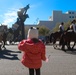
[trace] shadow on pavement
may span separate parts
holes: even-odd
[[[8,49],[4,50],[0,50],[0,59],[4,59],[15,60],[19,60],[18,56],[17,58],[18,54],[16,53],[21,53],[19,51],[15,52],[17,51],[7,50]]]
[[[74,50],[66,50],[66,52],[67,54],[71,54],[76,55],[76,49],[72,49]]]
[[[76,55],[76,48],[72,49],[65,49],[63,50],[59,48],[53,48],[56,50],[64,51],[65,53],[70,54]]]

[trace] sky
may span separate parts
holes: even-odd
[[[26,19],[25,24],[37,24],[38,21],[42,20],[46,21],[49,20],[49,17],[52,16],[52,11],[54,10],[58,10],[63,12],[64,13],[70,10],[76,11],[76,0],[0,0],[0,24],[4,24],[9,26],[7,27],[12,27],[12,23],[13,25],[17,20],[18,15],[17,17],[17,12],[20,8],[27,7],[25,6],[29,4],[30,7],[27,11],[28,16],[29,14],[29,18]]]

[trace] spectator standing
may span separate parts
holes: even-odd
[[[21,61],[23,65],[27,67],[28,69],[29,67],[29,75],[34,75],[35,72],[36,74],[37,75],[42,75],[40,73],[40,69],[42,65],[42,59],[44,61],[48,61],[48,58],[47,60],[45,54],[46,56],[45,47],[45,46],[42,41],[38,39],[38,28],[32,27],[28,30],[28,32],[27,39],[22,40],[18,45],[18,49],[22,51],[23,51],[23,56]]]

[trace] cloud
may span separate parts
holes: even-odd
[[[8,12],[6,12],[1,15],[0,15],[2,22],[1,20],[2,24],[7,25],[9,26],[7,27],[12,27],[12,23],[13,25],[15,23],[18,16],[17,17],[17,12],[19,9],[20,8],[24,6],[22,5],[17,3],[16,5],[12,6],[12,8],[10,8],[6,11]],[[32,12],[31,9],[35,9],[34,10],[41,6],[42,4],[43,3],[38,3],[36,4],[30,5],[30,10],[28,11]],[[15,8],[17,9],[14,9]]]
[[[17,18],[17,9],[13,9],[15,10],[10,10],[7,12],[3,14],[3,23],[2,24],[10,26],[9,25],[13,23],[14,23]]]

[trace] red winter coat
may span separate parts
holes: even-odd
[[[36,69],[41,67],[42,65],[42,60],[46,61],[44,60],[46,60],[45,53],[45,45],[41,42],[43,41],[37,42],[39,43],[35,43],[30,39],[26,39],[28,40],[24,40],[19,43],[18,48],[20,50],[24,52],[22,53],[24,53],[21,61],[23,65],[24,65],[29,68],[35,68]]]

